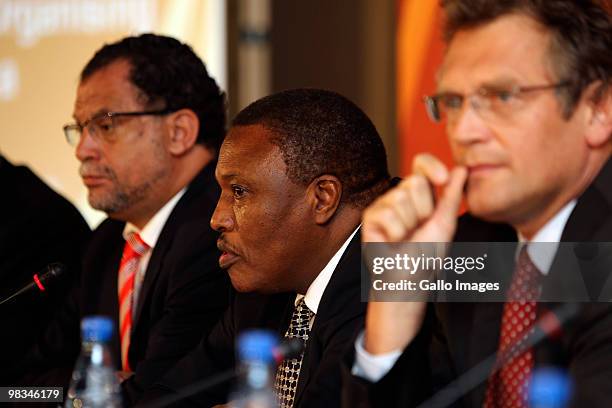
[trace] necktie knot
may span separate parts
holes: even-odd
[[[540,293],[540,281],[541,273],[531,259],[528,250],[528,246],[524,245],[520,250],[512,280],[508,294],[508,301],[537,301]]]
[[[286,333],[285,337],[297,337],[307,341],[310,328],[310,321],[315,314],[309,309],[302,297],[295,306],[290,323],[289,327]]]
[[[150,247],[143,241],[139,234],[135,232],[128,233],[126,240],[126,250],[128,246],[131,251],[132,251],[134,256],[140,257],[144,255]]]

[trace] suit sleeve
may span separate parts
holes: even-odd
[[[336,407],[340,406],[340,394],[338,391],[341,384],[341,379],[340,362],[343,355],[350,346],[356,335],[363,325],[363,314],[356,314],[346,319],[340,323],[336,321],[319,330],[319,334],[311,340],[319,342],[322,347],[320,361],[315,371],[311,374],[306,388],[300,403],[300,407]]]
[[[178,401],[173,406],[187,407],[192,406],[211,406],[218,404],[225,403],[230,389],[230,381],[223,382],[211,385],[201,392],[178,399],[185,388],[200,381],[210,379],[217,375],[233,371],[235,362],[234,357],[234,335],[235,331],[233,317],[234,311],[233,304],[225,312],[222,319],[217,323],[209,334],[202,339],[198,346],[172,367],[162,379],[146,390],[139,402],[138,406],[146,407],[149,403],[156,402],[162,398],[174,398]]]
[[[32,276],[51,262],[62,262],[66,267],[65,273],[49,284],[44,292],[32,291],[21,295],[0,306],[0,320],[4,326],[0,341],[0,383],[7,385],[17,384],[24,370],[33,376],[43,370],[44,358],[40,353],[36,360],[32,352],[54,318],[62,309],[74,286],[78,284],[81,272],[81,258],[91,233],[81,215],[69,202],[49,188],[24,167],[10,167],[3,181],[6,195],[0,204],[0,208],[3,218],[0,228],[0,291],[3,298],[32,282]],[[58,343],[58,351],[62,351],[72,343],[68,340]],[[73,365],[69,352],[64,361],[68,367]],[[77,318],[76,347],[78,352],[79,343],[78,319]],[[37,380],[28,377],[31,385]],[[57,356],[55,351],[50,355]]]
[[[355,352],[353,340],[342,361],[342,406],[363,408],[378,407],[412,407],[416,406],[430,395],[432,390],[432,380],[434,376],[431,369],[431,353],[438,353],[431,348],[431,325],[433,308],[429,307],[428,316],[422,328],[414,339],[403,351],[401,355],[389,372],[377,382],[372,382],[352,374]]]
[[[583,310],[579,317],[577,326],[575,330],[575,338],[569,346],[569,355],[571,356],[568,367],[570,379],[573,383],[574,393],[570,404],[571,408],[586,407],[609,407],[612,403],[612,398],[610,394],[610,384],[612,384],[612,305],[600,303],[602,304],[587,304],[583,306]]]

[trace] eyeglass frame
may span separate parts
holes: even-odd
[[[104,112],[93,116],[82,124],[76,123],[70,123],[63,126],[64,135],[67,141],[70,146],[76,146],[82,135],[84,129],[95,120],[98,120],[102,118],[109,118],[111,119],[119,117],[132,117],[149,115],[160,116],[175,112],[180,109],[167,108],[159,110],[125,112]],[[79,138],[72,143],[71,138],[69,135],[72,130],[79,130]]]
[[[464,95],[457,93],[449,92],[445,92],[427,96],[423,98],[428,116],[433,123],[442,123],[442,118],[438,104],[440,98],[451,95],[461,97],[461,108],[466,98],[470,103],[471,107],[476,111],[483,105],[473,101],[475,97],[487,101],[490,107],[491,102],[487,97],[495,96],[499,97],[503,94],[513,97],[526,93],[545,90],[556,90],[570,85],[570,81],[561,81],[553,84],[547,84],[527,86],[513,86],[509,89],[490,89],[482,87],[472,93]]]

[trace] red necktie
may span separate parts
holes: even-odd
[[[127,238],[122,255],[118,277],[119,314],[122,370],[127,371],[131,371],[128,359],[128,354],[132,322],[132,314],[134,282],[139,263],[141,258],[149,248],[149,247],[140,237],[137,233],[130,233]]]
[[[509,354],[511,349],[519,345],[533,328],[536,318],[536,303],[539,293],[539,278],[541,274],[532,262],[527,251],[527,245],[524,245],[519,254],[518,260],[508,294],[508,300],[504,306],[501,325],[500,340],[498,350],[498,364],[502,367],[490,377],[483,406],[487,408],[518,408],[527,407],[527,392],[531,373],[533,366],[533,349],[528,349],[520,353]]]

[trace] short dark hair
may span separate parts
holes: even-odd
[[[374,125],[362,110],[346,98],[334,92],[316,89],[295,89],[281,92],[263,98],[249,105],[234,118],[231,126],[261,125],[272,133],[271,142],[279,147],[287,168],[287,177],[297,184],[306,185],[320,175],[329,174],[337,176],[343,186],[342,203],[347,203],[358,208],[364,208],[377,196],[388,188],[390,178],[387,167],[387,160],[384,145]]]
[[[200,126],[197,142],[217,152],[224,138],[226,117],[225,96],[218,86],[214,79],[210,77],[203,62],[194,52],[191,47],[173,38],[149,33],[134,37],[126,37],[117,42],[104,45],[85,66],[81,74],[81,81],[85,80],[97,71],[118,60],[127,60],[131,65],[130,80],[141,92],[146,105],[155,105],[160,108],[177,109],[190,108],[198,117]]]
[[[477,27],[490,22],[499,17],[510,14],[523,14],[532,18],[548,30],[552,36],[549,54],[552,69],[558,80],[569,83],[568,87],[560,88],[559,93],[563,105],[565,117],[570,117],[584,90],[591,84],[597,81],[601,81],[601,86],[596,93],[595,98],[600,98],[610,85],[612,73],[612,0],[440,0],[446,15],[444,35],[446,41],[450,42],[457,31]]]

